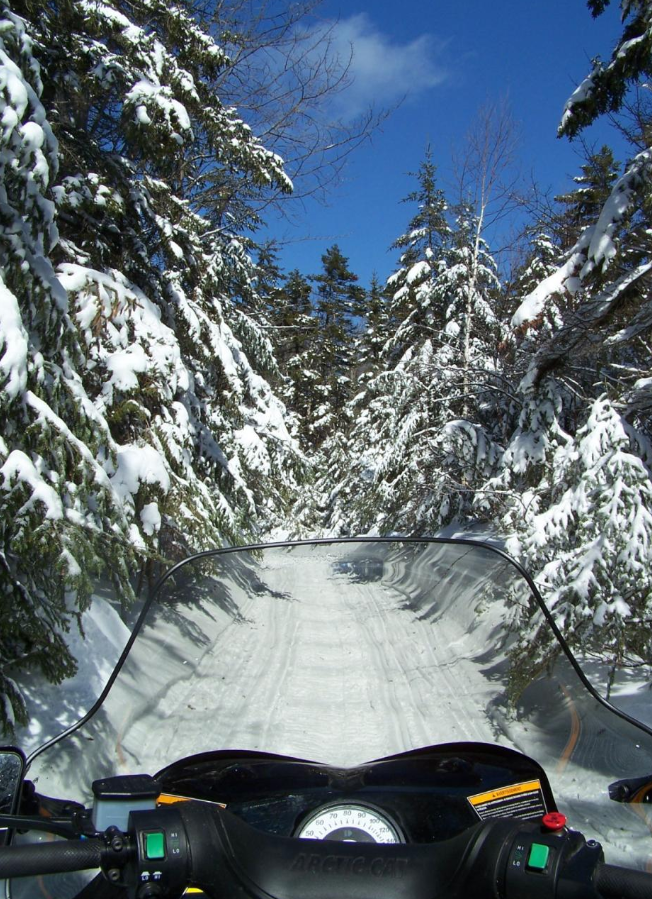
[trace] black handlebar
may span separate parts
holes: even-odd
[[[189,802],[150,811],[131,812],[127,835],[107,831],[102,838],[12,846],[0,849],[0,879],[99,868],[114,887],[123,887],[131,899],[178,897],[188,885],[199,887],[210,897],[254,899],[330,899],[334,894],[353,899],[396,899],[398,895],[424,899],[443,894],[449,899],[499,899],[652,899],[652,875],[604,864],[600,845],[571,830],[548,832],[539,822],[504,819],[483,822],[446,841],[430,844],[377,844],[306,840],[272,835],[254,829],[226,810],[204,803]]]
[[[620,897],[627,897],[627,899],[652,899],[652,875],[642,871],[626,869],[621,867],[604,864],[598,867],[595,878],[595,885],[600,895],[608,899],[620,899]]]
[[[0,849],[0,879],[9,879],[14,877],[69,872],[97,868],[101,865],[103,851],[107,847],[103,840],[96,839],[87,840],[61,840],[12,846]]]

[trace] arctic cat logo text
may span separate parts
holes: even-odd
[[[408,861],[406,858],[389,859],[378,857],[370,859],[362,856],[355,857],[331,855],[325,856],[314,854],[300,853],[291,864],[291,870],[308,872],[318,874],[363,874],[370,874],[376,877],[385,877],[402,878],[406,870]]]

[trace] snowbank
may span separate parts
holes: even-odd
[[[21,687],[24,692],[30,717],[30,724],[25,728],[18,728],[15,742],[28,754],[44,742],[79,720],[92,706],[100,694],[112,671],[129,637],[130,629],[122,620],[113,605],[103,597],[95,595],[90,609],[82,615],[83,636],[74,623],[67,637],[67,642],[73,655],[78,661],[78,670],[75,676],[66,680],[61,684],[52,684],[36,674],[26,674],[21,680]]]

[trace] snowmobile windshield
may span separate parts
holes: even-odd
[[[569,816],[569,823],[602,841],[611,862],[644,865],[651,850],[652,804],[618,802],[652,779],[652,734],[604,704],[581,677],[555,635],[531,582],[509,558],[487,545],[466,541],[350,540],[216,551],[188,559],[169,572],[143,614],[132,644],[102,701],[81,725],[36,754],[29,773],[40,792],[89,802],[91,781],[114,774],[158,771],[178,759],[218,749],[260,751],[345,767],[434,744],[469,742],[503,745],[532,756],[548,773],[558,808]]]

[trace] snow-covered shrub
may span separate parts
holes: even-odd
[[[545,443],[548,445],[546,477],[539,477],[531,491],[523,490],[519,515],[514,504],[512,521],[514,534],[508,547],[531,571],[561,632],[575,649],[609,658],[615,667],[650,657],[652,646],[652,485],[648,463],[649,449],[617,411],[610,400],[603,396],[592,402],[586,421],[573,438],[567,435],[553,444],[543,428],[537,437],[530,431],[535,453],[529,452],[526,466],[543,464]],[[525,636],[517,654],[520,666],[537,669],[546,664],[554,647],[544,629],[533,635],[526,629],[529,610],[525,610],[521,624]],[[508,452],[523,452],[524,434],[520,434]]]

